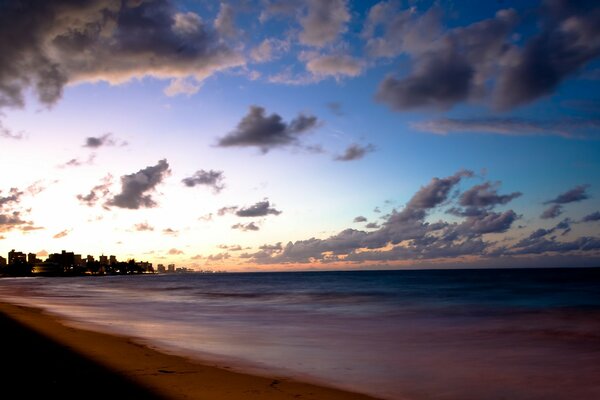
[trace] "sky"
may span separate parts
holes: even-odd
[[[188,267],[234,271],[496,267],[600,266],[600,7],[596,1],[456,1],[242,0],[238,1],[114,0],[59,0],[48,2],[5,0],[0,2],[0,256],[13,249],[45,255],[63,250]]]

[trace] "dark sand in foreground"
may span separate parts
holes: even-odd
[[[69,327],[56,318],[36,309],[4,303],[0,303],[0,381],[4,393],[13,393],[14,398],[47,398],[76,399],[87,398],[171,399],[241,400],[252,399],[366,400],[375,398],[367,396],[281,378],[269,378],[236,372],[160,352],[140,344],[129,338]]]

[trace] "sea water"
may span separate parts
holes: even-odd
[[[56,278],[48,277],[0,279],[0,299],[41,308],[82,325],[109,332],[128,335],[165,351],[193,357],[223,366],[232,366],[275,377],[291,377],[360,392],[387,399],[450,399],[463,400],[600,399],[600,269],[509,269],[503,270],[481,270],[407,271],[187,274]]]

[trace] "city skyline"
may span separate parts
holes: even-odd
[[[514,1],[471,3],[464,1],[221,1],[58,1],[48,2],[4,2],[0,7],[0,45],[5,55],[0,62],[0,166],[4,171],[0,186],[0,255],[14,249],[28,249],[42,257],[71,247],[84,254],[112,253],[119,259],[144,259],[153,263],[233,271],[493,267],[600,266],[600,62],[600,7],[592,1]]]

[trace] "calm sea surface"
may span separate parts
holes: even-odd
[[[0,278],[0,299],[38,307],[100,330],[134,336],[147,343],[165,350],[273,376],[291,377],[323,383],[390,399],[518,400],[523,399],[600,399],[600,269],[538,269],[534,270],[467,270],[433,271],[190,274],[61,278]]]

